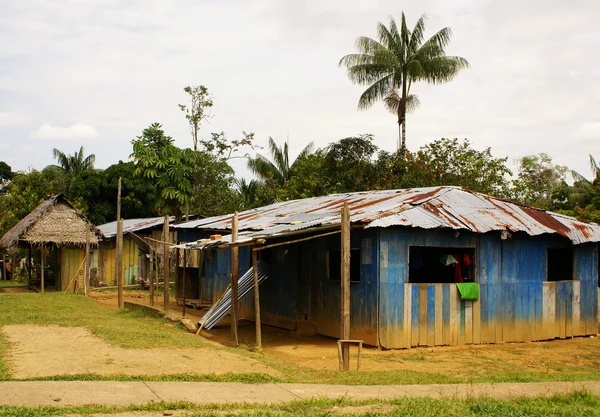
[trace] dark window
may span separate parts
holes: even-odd
[[[452,283],[466,281],[474,281],[475,276],[474,255],[474,249],[470,248],[438,247],[428,247],[412,246],[409,250],[409,283]]]
[[[327,278],[330,280],[341,281],[341,249],[327,250]],[[361,257],[360,249],[351,249],[350,256],[350,282],[360,282],[360,275]]]
[[[547,251],[547,280],[550,281],[573,280],[574,275],[573,266],[573,248],[549,248]]]

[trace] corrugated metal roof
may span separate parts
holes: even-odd
[[[530,235],[557,234],[568,238],[575,244],[600,241],[600,226],[582,222],[570,217],[518,204],[458,187],[430,187],[407,189],[361,192],[331,195],[283,202],[239,213],[239,231],[256,231],[246,235],[244,239],[269,237],[308,228],[339,225],[340,221],[340,210],[346,201],[349,205],[351,223],[367,227],[382,227],[401,226],[428,229],[447,229],[466,230],[478,233],[506,230],[512,232],[524,232]],[[192,221],[173,226],[176,228],[194,228],[225,231],[231,229],[231,214]]]
[[[123,233],[134,232],[150,228],[164,224],[164,216],[162,217],[127,219],[123,219]],[[117,235],[117,221],[108,223],[98,226],[98,227],[102,232],[105,238],[109,239]],[[174,222],[175,217],[170,217],[170,222]]]

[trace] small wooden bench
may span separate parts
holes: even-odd
[[[360,369],[360,360],[363,342],[363,340],[351,340],[341,339],[337,341],[338,347],[339,365],[339,369],[343,371],[343,345],[358,345],[357,366],[357,371],[361,370]]]

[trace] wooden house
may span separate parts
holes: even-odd
[[[56,195],[43,202],[4,235],[0,240],[0,247],[9,248],[21,247],[29,249],[29,256],[31,260],[31,249],[39,252],[41,256],[41,266],[40,271],[44,271],[44,257],[48,253],[56,257],[55,262],[58,267],[53,283],[57,291],[64,291],[73,289],[77,285],[81,285],[85,267],[84,263],[86,242],[92,247],[97,247],[102,234],[87,218],[77,211],[73,205],[62,195]],[[39,281],[42,291],[44,287],[44,277],[41,273],[38,277],[30,275],[30,281]]]
[[[239,268],[242,273],[249,268],[252,249],[270,265],[269,277],[260,287],[260,310],[263,323],[336,337],[340,337],[340,236],[340,210],[345,201],[349,204],[351,227],[351,338],[386,348],[533,341],[598,334],[598,243],[600,239],[600,226],[581,222],[573,218],[455,187],[428,188],[348,193],[283,202],[239,213]],[[231,215],[203,219],[176,225],[180,241],[192,242],[184,247],[201,249],[204,253],[199,295],[208,303],[217,300],[228,285],[231,268]],[[241,317],[253,319],[253,298],[249,296],[241,302]],[[457,281],[467,282],[478,294],[475,300],[459,292]],[[220,230],[224,237],[213,241],[204,239]]]
[[[158,252],[162,253],[163,227],[165,217],[155,217],[151,218],[123,219],[123,247],[122,264],[124,285],[136,284],[142,278],[146,279],[149,271],[152,252]],[[98,226],[105,238],[100,242],[99,250],[94,253],[92,260],[93,267],[97,268],[97,286],[117,286],[115,273],[117,221]],[[176,242],[176,231],[170,231],[170,242]],[[175,217],[170,217],[170,222],[174,221]]]

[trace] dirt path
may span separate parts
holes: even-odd
[[[126,349],[111,345],[84,328],[51,326],[23,325],[6,325],[2,329],[11,345],[6,356],[9,372],[13,378],[19,379],[57,375],[94,373],[100,375],[145,375],[225,373],[262,373],[277,376],[277,371],[267,367],[260,362],[225,351],[207,348],[151,349]]]

